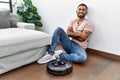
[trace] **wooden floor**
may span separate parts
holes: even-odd
[[[73,65],[73,69],[72,73],[69,74],[64,76],[55,76],[48,73],[47,74],[46,68],[46,64],[42,65],[40,65],[35,62],[31,64],[27,65],[12,71],[8,72],[4,74],[0,75],[0,80],[120,80],[120,61],[117,61],[110,59],[100,56],[94,54],[88,53],[88,60],[83,64],[75,64]]]

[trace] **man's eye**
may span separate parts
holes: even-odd
[[[85,11],[85,9],[82,9],[82,11]]]
[[[79,9],[79,11],[85,11],[85,9]]]

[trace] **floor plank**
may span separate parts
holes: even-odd
[[[96,80],[120,80],[120,62],[115,62],[110,65],[99,75],[98,76]]]

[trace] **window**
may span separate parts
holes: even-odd
[[[11,12],[13,12],[12,9],[12,1],[10,0],[0,0],[0,8],[5,8],[10,9]]]

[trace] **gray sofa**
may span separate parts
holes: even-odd
[[[51,40],[51,36],[49,34],[39,31],[34,30],[31,28],[29,29],[28,27],[30,26],[30,28],[32,24],[28,25],[27,23],[25,24],[22,23],[22,24],[18,22],[16,18],[18,17],[16,16],[12,14],[11,14],[9,10],[5,10],[1,9],[3,10],[0,9],[0,74],[4,73],[17,68],[22,66],[33,62],[37,60],[43,56],[44,55],[48,45],[50,44]],[[21,28],[17,28],[17,26],[22,26]],[[27,27],[28,29],[23,29]],[[26,27],[24,26],[27,25]]]

